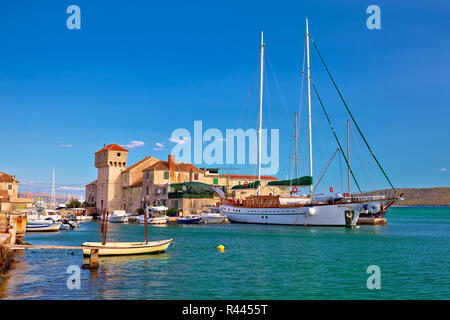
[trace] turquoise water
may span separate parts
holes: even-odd
[[[100,257],[100,267],[97,271],[81,270],[81,289],[68,290],[66,283],[68,277],[67,268],[71,265],[81,266],[83,259],[80,250],[31,250],[18,254],[12,269],[0,283],[0,298],[5,299],[450,299],[450,208],[393,208],[388,215],[388,226],[362,226],[354,231],[345,228],[274,226],[237,224],[221,225],[171,225],[164,227],[149,227],[151,240],[173,238],[174,242],[165,254],[121,257]],[[61,231],[57,233],[39,233],[27,235],[25,240],[33,244],[79,245],[85,241],[100,241],[100,223],[88,222],[76,231]],[[108,230],[108,241],[142,241],[144,226],[132,224],[126,225],[110,224]],[[369,265],[378,265],[381,271],[381,290],[368,290],[367,279],[370,275],[366,272]],[[219,252],[216,248],[220,243],[226,247],[225,252]]]

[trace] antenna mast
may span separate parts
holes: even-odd
[[[305,18],[306,22],[306,38],[307,60],[307,84],[308,91],[307,89],[308,103],[308,116],[309,138],[309,162],[310,176],[313,177],[313,169],[312,148],[312,131],[311,126],[312,128],[311,119],[311,86],[310,67],[309,44],[309,39],[310,37],[308,29],[308,20],[309,19]],[[310,189],[311,201],[315,200],[314,199],[314,195],[313,184],[310,185]]]
[[[258,179],[259,183],[257,191],[258,196],[260,192],[261,176],[261,144],[262,122],[262,115],[263,93],[263,83],[264,61],[264,51],[263,30],[261,33],[261,42],[260,49],[261,53],[260,70],[260,98],[259,119],[258,141]]]
[[[295,167],[295,178],[299,177],[298,176],[298,162],[297,157],[298,141],[297,128],[298,130],[297,117],[297,112],[295,112],[295,136],[294,134],[295,140],[295,151],[294,155]]]
[[[56,204],[56,200],[55,183],[55,167],[53,166],[52,183],[52,194],[51,201],[54,206]]]

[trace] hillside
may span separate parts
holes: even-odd
[[[396,203],[396,206],[450,206],[450,187],[438,187],[434,188],[397,188],[398,194],[404,193],[403,197],[405,201],[400,201]],[[373,192],[378,194],[383,193],[392,195],[392,190],[379,190],[381,191]]]

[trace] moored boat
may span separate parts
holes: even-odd
[[[60,227],[61,227],[62,223],[58,222],[54,222],[51,220],[33,220],[35,221],[31,221],[27,222],[26,227],[26,231],[29,232],[54,232],[59,231]]]
[[[141,254],[160,253],[166,251],[173,239],[167,239],[169,240],[152,241],[147,243],[145,242],[106,242],[104,245],[100,242],[86,242],[82,244],[82,246],[93,247],[98,247],[99,251],[98,256],[127,255]],[[83,249],[83,254],[89,256],[91,249]]]
[[[219,224],[224,223],[227,219],[226,215],[222,213],[219,212],[219,208],[215,206],[207,205],[208,206],[203,206],[208,208],[206,211],[202,212],[201,217],[201,222],[207,224]]]
[[[227,218],[225,214],[212,212],[206,212],[201,214],[201,222],[207,224],[220,224],[225,222]]]
[[[183,224],[199,224],[202,219],[201,215],[191,214],[189,215],[178,217],[177,222]]]
[[[221,213],[226,214],[228,219],[233,222],[268,224],[316,226],[355,226],[361,212],[369,206],[374,214],[386,210],[395,202],[403,199],[395,193],[392,197],[364,196],[346,157],[320,97],[315,86],[311,81],[310,68],[309,46],[310,36],[308,29],[308,20],[306,19],[306,51],[308,98],[308,127],[309,149],[309,175],[298,178],[296,168],[296,178],[282,181],[272,181],[267,184],[268,187],[275,186],[286,188],[292,188],[290,195],[284,196],[270,194],[262,196],[260,187],[261,173],[261,145],[264,67],[264,46],[263,36],[261,32],[260,61],[260,87],[259,110],[258,151],[257,163],[258,167],[258,181],[232,187],[238,189],[256,189],[256,194],[248,196],[244,199],[222,199],[219,209]],[[330,196],[320,197],[315,194],[315,190],[323,175],[313,184],[312,130],[311,103],[311,84],[314,89],[331,130],[338,146],[335,154],[340,151],[348,169],[360,193],[344,196],[335,194]],[[341,99],[357,128],[372,156],[395,192],[395,189],[373,153],[341,95],[333,79],[332,79]],[[292,195],[298,192],[298,187],[308,187],[310,192],[308,196],[299,196]],[[327,70],[325,63],[319,53],[322,62]],[[295,150],[295,162],[297,149],[297,144]],[[313,43],[318,53],[317,46]],[[330,188],[331,194],[334,189]]]
[[[112,223],[124,223],[128,222],[129,218],[125,210],[113,210],[111,214],[108,218],[108,221]]]
[[[166,225],[168,221],[168,217],[166,215],[166,211],[169,209],[166,207],[161,205],[159,206],[146,206],[146,215],[141,215],[136,218],[136,220],[140,223],[145,223],[144,216],[148,216],[147,221],[148,224],[157,225]]]

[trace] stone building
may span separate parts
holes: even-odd
[[[18,193],[18,189],[19,181],[15,177],[15,176],[0,172],[0,211],[16,211],[33,207],[33,198],[24,197],[20,197]]]
[[[167,205],[169,186],[170,183],[192,182],[194,181],[199,182],[203,182],[204,171],[203,171],[191,164],[187,163],[177,163],[175,160],[175,156],[169,155],[167,161],[158,161],[147,168],[143,170],[143,181],[144,199],[145,203],[154,204],[162,204]]]
[[[95,153],[95,165],[98,169],[98,175],[96,180],[86,185],[86,201],[90,204],[96,204],[98,212],[106,208],[110,210],[124,210],[128,212],[136,212],[137,209],[142,208],[147,204],[163,204],[167,206],[174,205],[168,201],[168,195],[171,183],[200,182],[219,188],[226,194],[238,196],[248,194],[256,190],[231,190],[233,186],[257,180],[257,176],[251,175],[228,175],[219,174],[217,170],[201,169],[189,163],[176,162],[175,156],[169,155],[167,161],[148,156],[131,166],[127,167],[127,160],[128,150],[116,144],[110,144]],[[264,187],[268,181],[279,180],[270,176],[261,176],[261,186]],[[194,201],[200,203],[200,200]]]
[[[95,203],[99,212],[105,208],[112,210],[117,210],[122,209],[130,212],[134,212],[142,206],[142,200],[140,196],[140,190],[142,187],[142,170],[158,160],[158,159],[148,156],[131,166],[127,167],[127,156],[129,151],[121,146],[113,143],[104,147],[95,153],[95,165],[98,170],[98,174],[97,179],[86,186],[86,201],[91,204]]]

